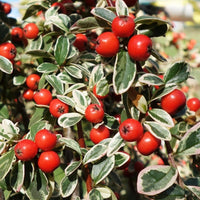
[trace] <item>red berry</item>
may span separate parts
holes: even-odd
[[[23,30],[19,27],[14,27],[11,31],[11,36],[13,41],[17,42],[22,41],[23,37],[24,37]]]
[[[102,125],[97,128],[92,128],[90,132],[90,138],[92,142],[96,144],[105,139],[110,137],[110,132],[108,128],[104,125]]]
[[[162,97],[161,100],[161,105],[162,109],[163,109],[171,115],[174,115],[175,114],[182,109],[183,109],[186,103],[186,98],[184,94],[181,90],[176,89],[174,90],[168,94]]]
[[[161,140],[160,140],[154,136],[149,132],[145,132],[141,139],[137,141],[137,148],[138,150],[141,154],[146,156],[151,154],[160,146],[161,142]]]
[[[50,91],[46,89],[41,89],[41,90],[35,93],[33,98],[36,103],[42,105],[49,105],[52,99],[52,95]]]
[[[16,144],[16,145],[14,149],[16,157],[20,160],[25,161],[31,160],[32,159],[37,155],[38,149],[38,148],[34,141],[28,139],[24,139],[20,141]]]
[[[85,113],[85,118],[89,121],[93,123],[99,123],[103,121],[104,115],[104,111],[101,105],[97,104],[91,104],[86,108]]]
[[[33,74],[29,75],[26,79],[26,84],[30,89],[35,90],[38,88],[38,84],[40,80],[40,76],[36,74]]]
[[[51,132],[46,129],[41,129],[43,130],[40,130],[36,133],[35,138],[35,142],[38,147],[39,148],[44,151],[48,151],[53,149],[55,147],[57,140],[57,138],[55,134]]]
[[[53,151],[44,151],[46,152],[42,152],[38,159],[38,166],[42,171],[46,173],[50,173],[54,171],[60,164],[60,159],[57,153]]]
[[[130,142],[135,141],[141,138],[143,134],[143,128],[142,124],[138,121],[134,119],[130,118],[128,119],[127,119],[120,124],[119,128],[119,132],[120,134],[123,139]]]
[[[135,24],[133,18],[132,18],[128,16],[117,16],[117,18],[116,16],[112,22],[112,30],[115,35],[119,37],[125,38],[131,36],[133,33],[135,29]]]
[[[34,91],[30,89],[26,89],[28,90],[25,90],[23,94],[23,98],[30,101],[31,100],[33,100],[34,92]]]
[[[67,113],[68,113],[69,109],[69,106],[63,102],[58,99],[54,99],[50,102],[49,109],[50,113],[55,117],[57,118],[61,116],[62,114]]]
[[[198,98],[194,97],[195,98],[191,98],[187,100],[187,107],[188,107],[190,111],[195,111],[195,112],[200,109],[200,100]]]
[[[11,4],[4,2],[1,3],[0,1],[2,9],[5,14],[9,14],[11,11]]]
[[[101,34],[100,34],[97,39],[96,52],[102,56],[105,57],[111,57],[116,55],[119,49],[119,41],[117,37],[114,33],[110,32],[105,32]]]
[[[17,52],[16,48],[12,43],[6,42],[1,44],[0,45],[0,56],[2,56],[10,60],[13,60],[15,57]]]
[[[31,39],[35,39],[38,35],[39,31],[38,26],[34,23],[29,23],[25,25],[23,29],[24,35],[26,38]]]
[[[151,55],[152,45],[152,41],[148,36],[144,35],[133,35],[135,36],[131,37],[128,43],[128,51],[129,55],[133,60],[138,61],[143,61],[147,60],[150,55]]]
[[[76,34],[76,38],[73,44],[80,52],[86,50],[87,45],[88,41],[87,37],[83,34]]]

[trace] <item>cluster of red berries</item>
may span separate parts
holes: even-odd
[[[68,113],[69,109],[69,106],[63,102],[56,98],[54,99],[52,99],[52,95],[50,91],[47,89],[43,88],[38,91],[37,92],[38,86],[38,84],[40,80],[40,76],[37,74],[30,74],[26,79],[26,84],[28,88],[28,89],[25,90],[23,94],[24,99],[29,100],[34,100],[36,104],[40,105],[44,105],[48,106],[49,104],[49,110],[52,115],[53,116],[57,118],[63,114],[66,113]]]
[[[29,161],[33,159],[38,155],[37,163],[39,168],[44,172],[46,173],[50,173],[54,171],[60,164],[60,159],[58,154],[54,151],[53,150],[55,147],[57,142],[57,138],[56,134],[53,133],[46,129],[42,129],[37,132],[35,136],[35,140],[34,141],[29,139],[23,139],[16,144],[14,148],[15,154],[18,159],[24,161]]]
[[[134,35],[135,30],[135,26],[134,17],[130,16],[117,16],[113,19],[112,24],[112,31],[109,32],[109,31],[101,33],[98,37],[96,43],[96,49],[95,49],[97,53],[104,57],[111,57],[116,55],[119,50],[120,46],[120,38],[128,38],[128,40],[127,49],[130,57],[135,61],[146,61],[151,54],[152,46],[152,41],[149,37],[145,35],[139,34]]]

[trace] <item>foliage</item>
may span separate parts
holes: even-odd
[[[160,101],[162,97],[185,84],[190,77],[190,65],[183,60],[166,64],[166,59],[157,47],[156,41],[166,35],[171,29],[171,23],[156,16],[150,16],[141,11],[138,3],[129,9],[123,0],[116,0],[115,5],[110,5],[110,1],[102,0],[97,1],[94,7],[83,1],[67,1],[65,5],[67,12],[61,14],[57,8],[51,6],[54,1],[41,0],[36,2],[29,2],[21,24],[0,11],[0,44],[11,40],[17,48],[17,56],[13,62],[0,55],[0,98],[0,186],[6,199],[57,200],[62,199],[104,199],[117,200],[117,193],[121,199],[179,199],[200,199],[199,189],[200,185],[199,164],[200,140],[199,142],[200,125],[198,121],[199,113],[195,113],[188,110],[187,106],[173,116],[161,108]],[[136,28],[134,34],[144,34],[150,37],[155,44],[148,60],[140,62],[131,59],[127,51],[128,38],[120,39],[120,49],[116,56],[109,58],[102,57],[95,52],[96,38],[104,31],[111,31],[112,20],[118,15],[127,15],[134,14]],[[24,138],[34,140],[36,133],[44,128],[57,133],[57,143],[53,150],[61,157],[61,165],[51,173],[45,173],[38,168],[37,162],[41,149],[35,158],[29,161],[21,161],[16,158],[14,148],[17,143]],[[144,156],[140,154],[135,146],[136,142],[128,142],[121,139],[118,128],[120,124],[115,116],[119,113],[122,121],[128,118],[133,118],[141,122],[145,130],[150,132],[156,137],[162,141],[162,145],[151,156]],[[48,105],[39,105],[23,98],[23,94],[26,89],[26,77],[33,73],[39,74],[41,78],[38,85],[38,90],[45,88],[51,91],[53,98],[56,98],[69,105],[69,112],[55,118],[50,114]],[[99,96],[109,95],[103,100],[105,114],[103,121],[97,124],[92,124],[85,119],[85,110],[90,103],[101,104],[100,100],[93,94],[93,88],[96,84]],[[16,26],[21,28],[29,21],[36,23],[40,31],[37,38],[27,40],[13,41],[9,30]],[[102,123],[110,130],[111,136],[96,145],[90,139],[90,130],[94,127],[99,127]],[[83,52],[73,45],[77,33],[86,34],[88,41]],[[142,161],[144,168],[139,173],[134,166],[137,161]],[[127,168],[121,169],[129,160],[129,154],[131,160]],[[159,158],[162,162],[160,166],[158,162]],[[163,80],[158,76],[164,75]]]

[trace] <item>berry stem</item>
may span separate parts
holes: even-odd
[[[87,192],[89,193],[92,189],[92,179],[90,173],[90,171],[88,165],[86,165],[84,166],[84,170],[86,177],[86,182]],[[78,142],[81,148],[86,148],[85,142],[84,139],[82,126],[81,122],[78,122],[77,126],[78,130]]]

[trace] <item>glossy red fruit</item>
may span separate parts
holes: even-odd
[[[136,4],[138,0],[124,0],[124,1],[128,7],[132,7]]]
[[[200,100],[198,98],[194,97],[187,100],[187,107],[188,107],[190,111],[195,111],[195,112],[200,109]]]
[[[110,132],[108,128],[104,125],[102,125],[97,128],[92,128],[90,132],[90,138],[93,143],[97,144],[101,141],[105,139],[110,137]]]
[[[2,2],[1,5],[2,9],[5,14],[9,14],[11,11],[11,4],[4,2]]]
[[[110,32],[105,32],[101,34],[100,34],[97,39],[96,44],[97,42],[96,47],[96,49],[95,49],[97,53],[104,57],[111,57],[116,55],[119,49],[119,41],[117,37],[114,33]]]
[[[152,41],[148,36],[144,35],[133,35],[135,36],[131,37],[128,43],[128,51],[129,55],[133,60],[138,61],[144,61],[148,59],[151,54],[152,46]]]
[[[58,8],[58,12],[61,13],[66,14],[67,12],[65,6],[64,7],[63,3],[59,2],[56,2],[52,4],[51,7],[55,7]]]
[[[22,28],[18,27],[14,27],[11,31],[11,33],[12,41],[17,42],[22,41],[22,40],[24,36]]]
[[[93,87],[93,94],[100,100],[101,100],[105,99],[108,95],[109,94],[102,96],[97,94],[96,85]]]
[[[34,23],[29,23],[25,25],[23,29],[24,35],[27,39],[35,39],[38,35],[39,31],[38,26]]]
[[[13,45],[13,44],[9,42],[5,42],[5,43],[0,44],[0,56],[2,56],[10,60],[13,60],[15,58],[17,51],[15,45]]]
[[[160,140],[154,136],[149,132],[147,132],[149,131],[145,132],[141,139],[137,141],[137,145],[136,146],[138,150],[141,154],[146,156],[152,154],[159,147],[161,143],[161,140]]]
[[[18,159],[23,161],[27,161],[32,159],[37,155],[38,149],[38,148],[35,142],[31,140],[27,139],[22,139],[24,140],[19,141],[14,148],[15,154]]]
[[[26,84],[28,87],[29,88],[32,90],[36,90],[38,88],[38,84],[40,80],[40,76],[37,74],[33,74],[29,75],[26,79]]]
[[[186,98],[184,94],[181,90],[176,89],[174,90],[168,94],[161,98],[161,105],[162,109],[163,109],[171,115],[173,115],[177,113],[179,111],[185,107],[186,103]]]
[[[46,89],[41,89],[41,90],[35,93],[33,99],[34,97],[34,101],[38,104],[43,105],[49,105],[52,99],[52,95],[50,91]]]
[[[104,115],[104,111],[101,105],[97,104],[91,104],[88,106],[87,107],[85,111],[85,118],[89,121],[93,123],[98,123],[103,121]]]
[[[38,131],[35,136],[35,142],[38,147],[39,148],[44,151],[48,151],[52,150],[55,146],[57,141],[57,138],[55,134],[46,129],[42,129]]]
[[[44,151],[46,152],[42,152],[38,159],[38,166],[42,171],[46,173],[50,173],[54,171],[60,164],[60,159],[57,153],[53,151]]]
[[[33,100],[34,92],[34,91],[30,89],[26,89],[23,93],[23,98],[30,101],[31,100]]]
[[[117,114],[113,116],[118,120],[116,121],[120,122],[118,123],[121,124],[121,115],[119,114]]]
[[[130,118],[127,119],[120,124],[119,128],[119,132],[122,138],[126,141],[133,142],[131,141],[136,141],[142,137],[143,133],[143,128],[142,124],[138,121],[134,119]]]
[[[133,19],[134,18],[132,18],[128,16],[117,16],[117,18],[116,16],[112,22],[112,31],[115,35],[119,37],[124,38],[128,37],[132,35],[135,29],[135,23]]]
[[[49,109],[50,113],[55,117],[57,118],[61,116],[62,114],[67,113],[68,113],[69,109],[69,106],[63,102],[58,99],[54,99],[50,102]]]
[[[88,41],[87,37],[86,36],[86,35],[79,33],[81,34],[76,34],[76,38],[73,44],[77,49],[81,52],[85,50],[86,50],[87,45]]]

